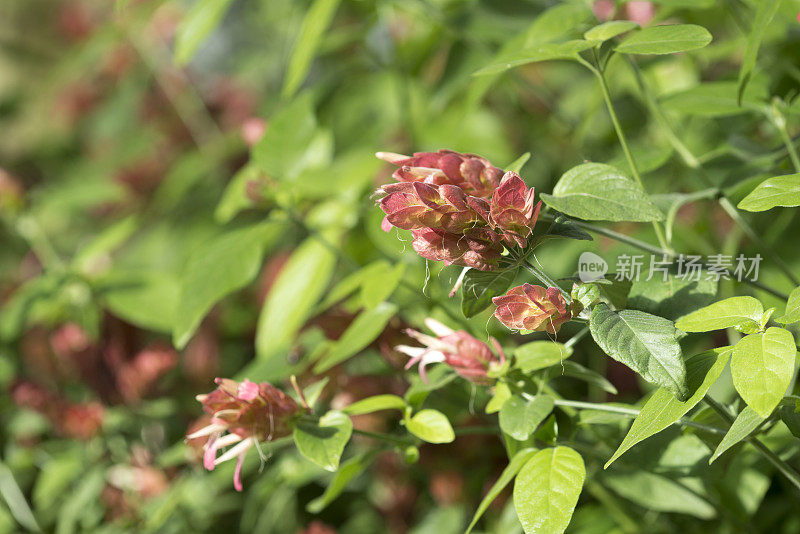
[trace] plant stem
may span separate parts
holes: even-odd
[[[598,404],[586,402],[557,399],[554,402],[556,406],[575,408],[581,410],[592,410],[618,414],[631,417],[635,417],[640,414],[640,410],[632,408],[628,408],[620,406],[613,406],[605,404]],[[727,432],[723,429],[699,423],[683,418],[681,418],[673,423],[702,430],[711,433],[724,435]]]
[[[650,253],[668,257],[674,261],[679,257],[679,254],[662,249],[645,242],[600,226],[571,219],[571,223],[579,227],[596,234],[605,236],[620,242]],[[744,278],[741,282],[745,283],[773,295],[782,300],[788,300],[788,295],[780,291],[758,281]],[[551,220],[549,215],[540,215],[540,220]],[[729,277],[732,273],[729,271],[725,271]]]
[[[798,489],[800,489],[800,475],[790,466],[756,437],[753,434],[744,439],[752,445]],[[709,406],[721,417],[728,423],[732,424],[735,418],[728,409],[707,395],[703,400]]]
[[[577,333],[564,343],[564,348],[571,348],[576,344],[584,337],[589,333],[589,327],[585,327]]]
[[[661,126],[673,148],[680,154],[684,162],[689,168],[699,171],[699,176],[708,187],[715,187],[706,173],[701,163],[685,145],[678,138],[673,128],[667,120],[644,80],[637,63],[631,58],[626,56],[635,76],[638,85],[646,104]],[[799,281],[791,270],[772,249],[753,229],[741,216],[727,197],[721,191],[722,195],[719,200],[721,206],[735,222],[748,236],[758,246],[775,262],[778,267],[794,285],[800,285]],[[785,120],[781,129],[780,120],[772,119],[784,139],[784,143],[792,158],[793,163],[797,160],[795,164],[796,171],[800,172],[800,163],[794,145],[785,130]],[[601,76],[600,71],[595,71],[596,75]]]
[[[771,118],[773,123],[776,127],[788,152],[794,168],[796,172],[800,173],[800,158],[792,140],[788,134],[785,117],[775,105],[773,105]]]
[[[644,185],[641,178],[615,110],[608,86],[604,75],[604,71],[597,61],[597,68],[593,70],[600,83],[604,100],[619,141],[634,178],[639,185],[644,189]],[[662,227],[657,221],[653,221],[652,224],[658,240],[663,249],[670,249],[666,241]],[[597,58],[595,50],[595,58]]]

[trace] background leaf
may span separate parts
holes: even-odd
[[[504,294],[513,283],[519,270],[519,266],[493,271],[481,271],[474,269],[467,271],[463,281],[461,290],[462,300],[462,311],[466,317],[473,317],[492,304],[492,297]]]
[[[747,42],[738,77],[738,100],[741,105],[743,93],[750,79],[752,71],[755,66],[760,45],[765,31],[780,6],[780,0],[763,0],[757,3],[757,8],[751,29],[748,35]]]
[[[330,24],[339,4],[339,0],[315,0],[307,11],[293,49],[282,91],[282,97],[287,98],[292,97],[305,78],[324,33]]]
[[[178,26],[175,38],[175,61],[183,66],[190,61],[206,38],[220,23],[228,8],[233,0],[196,0]]]
[[[791,292],[787,301],[786,307],[783,315],[775,318],[775,321],[782,324],[792,324],[800,321],[800,287],[797,287]]]
[[[698,25],[686,24],[675,24],[677,25],[651,26],[629,35],[615,50],[620,53],[631,54],[669,54],[693,50],[704,47],[711,42],[712,36],[706,29]]]

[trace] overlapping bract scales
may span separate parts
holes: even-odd
[[[518,330],[543,331],[553,334],[557,332],[563,323],[568,321],[571,317],[566,300],[558,288],[554,287],[547,288],[527,283],[510,289],[505,295],[495,297],[491,300],[497,307],[495,314],[496,318],[509,328]]]
[[[484,270],[496,270],[504,246],[525,248],[536,222],[542,202],[534,205],[534,193],[515,172],[504,173],[482,157],[445,150],[437,152],[416,153],[411,157],[388,153],[379,153],[378,157],[400,166],[392,175],[399,182],[382,186],[378,192],[382,196],[378,203],[386,215],[382,227],[387,231],[394,227],[412,231],[414,249],[424,258]]]

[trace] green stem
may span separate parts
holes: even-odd
[[[606,228],[575,220],[571,220],[571,223],[579,227],[596,234],[611,238],[619,242],[624,243],[649,253],[667,257],[673,260],[678,258],[679,254],[656,247],[645,242]],[[788,300],[788,295],[767,285],[757,281],[744,278],[742,282],[773,295],[782,300]],[[548,221],[553,219],[550,216],[541,214],[539,220]],[[732,273],[729,271],[725,271],[729,277]]]
[[[783,142],[786,147],[796,173],[800,173],[800,157],[798,157],[798,153],[796,148],[788,133],[786,126],[786,119],[774,105],[773,108],[773,115],[772,120],[778,130]]]
[[[644,189],[644,185],[641,178],[615,110],[603,69],[599,65],[599,61],[597,68],[593,70],[600,83],[604,100],[620,144],[633,176],[637,183]],[[658,240],[663,249],[670,249],[666,241],[662,227],[657,221],[653,221],[652,224]],[[595,49],[595,58],[597,58]]]
[[[554,402],[556,406],[573,408],[581,410],[592,410],[618,414],[631,417],[635,417],[639,415],[641,411],[636,409],[610,405],[560,399],[556,399]],[[699,423],[683,418],[672,423],[701,430],[711,433],[724,435],[727,432],[723,429]]]
[[[627,59],[634,73],[639,88],[646,103],[666,134],[669,141],[682,158],[684,162],[689,168],[699,171],[699,176],[708,187],[715,187],[703,168],[702,164],[680,140],[675,133],[674,129],[667,120],[644,80],[637,63],[632,58]],[[742,228],[751,240],[764,251],[765,255],[769,256],[794,285],[800,285],[800,283],[791,270],[772,249],[752,228],[739,213],[723,192],[719,200],[720,205],[734,221],[738,225]],[[797,155],[794,146],[787,133],[784,139],[784,143],[789,142],[786,146],[790,153],[794,152],[793,163]],[[781,126],[780,121],[775,121],[773,116],[773,120],[780,132]],[[783,136],[785,132],[785,121],[783,121]],[[595,70],[596,75],[600,76],[603,74]],[[800,166],[796,165],[796,169],[800,172]]]
[[[753,434],[744,439],[752,445],[782,474],[797,488],[800,489],[800,475],[790,466],[756,437]],[[709,396],[705,396],[703,400],[709,406],[721,417],[729,424],[733,423],[735,419],[728,409],[723,406]]]
[[[564,348],[571,348],[576,344],[584,337],[589,333],[589,327],[585,327],[577,333],[564,343]]]

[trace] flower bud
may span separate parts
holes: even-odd
[[[410,157],[398,154],[382,152],[375,154],[381,159],[390,163],[400,166],[392,175],[399,182],[424,182],[429,184],[440,185],[448,184],[461,188],[466,194],[478,197],[486,198],[490,197],[495,188],[499,186],[503,171],[493,165],[485,158],[472,154],[464,154],[448,150],[440,150],[436,152],[419,152]]]
[[[557,287],[546,288],[526,283],[509,290],[506,295],[494,297],[492,301],[497,306],[495,317],[509,328],[518,330],[545,331],[551,334],[555,334],[563,323],[571,318],[565,299]]]
[[[529,189],[519,175],[513,172],[506,172],[499,186],[492,195],[490,206],[490,219],[493,225],[502,232],[507,242],[511,243],[516,242],[520,247],[524,247],[536,223],[541,206],[541,201],[534,205],[534,188]]]
[[[483,271],[488,271],[496,269],[502,253],[502,246],[499,241],[499,236],[487,228],[478,228],[466,230],[462,236],[444,231],[427,228],[412,231],[413,239],[412,246],[419,255],[427,259],[435,261],[441,261],[448,265],[454,264],[469,267]]]
[[[418,363],[420,375],[427,383],[427,377],[425,368],[429,363],[444,362],[462,377],[475,383],[484,384],[492,383],[487,374],[491,367],[503,364],[506,359],[501,347],[495,339],[491,340],[500,358],[484,343],[464,331],[455,331],[435,320],[430,318],[425,321],[427,327],[434,333],[436,337],[432,336],[410,329],[406,331],[408,335],[423,344],[423,347],[414,347],[403,345],[395,347],[398,351],[411,357],[405,368],[407,369]]]
[[[380,189],[387,194],[380,202],[381,209],[386,213],[386,221],[392,225],[405,230],[413,230],[423,228],[441,229],[453,233],[461,233],[465,230],[480,225],[484,225],[488,223],[473,206],[477,206],[482,212],[486,212],[488,204],[485,200],[474,197],[468,197],[460,188],[450,185],[435,186],[419,182],[406,182],[402,183],[389,184]]]
[[[202,403],[204,411],[211,415],[211,424],[189,435],[187,439],[209,436],[205,445],[204,463],[205,469],[212,470],[219,463],[237,457],[237,463],[234,475],[234,486],[237,491],[242,491],[241,476],[241,468],[246,452],[259,441],[269,441],[289,435],[292,431],[292,419],[301,410],[295,401],[273,386],[267,383],[256,384],[248,380],[239,383],[233,380],[217,378],[218,388],[209,394],[197,396],[197,400]],[[217,458],[218,448],[235,445],[230,449]]]

